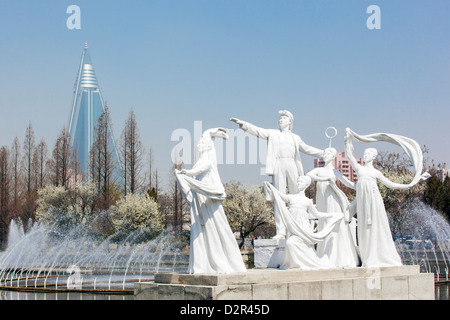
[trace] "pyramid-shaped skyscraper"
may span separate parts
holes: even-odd
[[[86,42],[82,54],[81,61],[75,84],[73,101],[71,111],[69,118],[69,131],[72,141],[73,146],[77,151],[78,159],[85,173],[88,173],[89,163],[89,154],[94,138],[94,131],[99,117],[103,112],[105,107],[105,103],[99,86],[97,78],[89,52],[87,43]],[[113,156],[117,161],[118,155],[114,138],[111,131],[110,140],[114,149]]]

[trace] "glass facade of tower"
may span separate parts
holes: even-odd
[[[74,149],[77,150],[78,159],[84,172],[87,173],[89,166],[89,154],[94,138],[94,132],[99,116],[103,113],[104,107],[104,100],[99,86],[94,68],[90,57],[87,44],[86,44],[83,51],[80,65],[74,89],[74,95],[73,102],[69,119],[69,132],[71,136]],[[117,151],[115,144],[114,138],[111,134],[111,144],[114,148],[113,156],[117,161]]]

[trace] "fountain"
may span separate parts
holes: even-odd
[[[401,253],[403,263],[409,265],[420,265],[422,272],[431,273],[435,274],[436,283],[447,281],[449,280],[450,257],[450,225],[444,218],[441,213],[420,201],[416,199],[406,205],[404,212],[405,216],[404,223],[400,226],[399,233],[401,234],[396,241],[397,250]]]
[[[60,292],[77,291],[82,292],[116,294],[132,294],[134,282],[151,281],[154,273],[163,271],[182,272],[187,268],[187,257],[182,254],[183,242],[171,233],[165,233],[149,241],[144,242],[140,241],[141,232],[135,231],[120,237],[124,239],[118,241],[119,235],[115,233],[104,240],[83,225],[65,225],[63,229],[57,222],[52,225],[37,223],[24,233],[21,223],[13,220],[10,226],[8,247],[5,251],[0,253],[0,289],[53,292]]]
[[[22,222],[20,218],[16,220],[11,220],[8,235],[8,239],[7,246],[9,247],[13,247],[21,240],[24,235],[24,230]]]

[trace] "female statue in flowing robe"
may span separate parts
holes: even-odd
[[[325,167],[316,168],[306,174],[317,182],[316,189],[316,209],[323,212],[342,212],[344,217],[326,239],[318,243],[316,250],[319,255],[327,255],[331,262],[337,267],[346,268],[357,267],[360,263],[359,258],[351,230],[349,225],[353,217],[349,212],[349,201],[344,193],[336,184],[336,180],[338,180],[348,187],[355,189],[354,183],[350,181],[340,172],[333,167],[332,161],[336,156],[337,151],[333,148],[325,148],[323,159],[325,163]],[[321,230],[327,222],[327,218],[319,220],[318,230]]]
[[[279,211],[287,230],[285,259],[281,268],[320,269],[327,269],[335,267],[329,260],[326,255],[319,256],[314,247],[314,245],[325,239],[331,232],[338,222],[342,221],[343,215],[341,212],[333,213],[327,213],[319,212],[314,205],[312,200],[306,197],[304,192],[311,182],[311,178],[301,175],[298,179],[298,193],[286,195],[281,193],[269,182],[265,182],[266,193],[273,197],[275,205]],[[327,218],[328,222],[321,231],[316,232],[310,222],[310,218],[322,219]],[[290,208],[285,207],[287,202]]]
[[[212,137],[228,138],[225,129],[218,128],[206,130],[198,143],[199,159],[190,170],[176,170],[175,175],[184,195],[190,204],[191,226],[189,268],[189,273],[194,274],[225,274],[242,272],[246,270],[240,251],[223,209],[222,202],[226,197],[225,191],[218,172],[216,154]]]
[[[414,140],[401,136],[390,134],[381,133],[368,135],[359,135],[347,128],[345,141],[346,153],[348,159],[358,176],[358,180],[356,188],[356,209],[358,220],[358,239],[359,249],[363,267],[402,266],[402,261],[396,249],[391,232],[388,219],[383,200],[378,188],[377,180],[390,188],[401,189],[409,189],[420,181],[428,178],[430,174],[426,173],[422,174],[423,164],[423,155],[420,147]],[[377,150],[373,148],[366,149],[364,153],[364,166],[358,164],[353,154],[353,147],[352,140],[364,143],[380,141],[390,142],[399,146],[406,152],[413,162],[415,171],[415,176],[412,182],[408,184],[402,184],[394,183],[389,180],[378,170],[374,168],[373,162],[377,155]]]

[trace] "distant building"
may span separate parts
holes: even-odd
[[[337,152],[336,156],[333,161],[333,165],[335,169],[339,170],[346,178],[353,182],[357,182],[357,175],[356,173],[351,166],[345,154],[345,152]],[[314,159],[314,168],[320,167],[324,167],[325,163],[323,159]],[[356,160],[359,164],[364,165],[364,160],[361,158],[356,158]]]
[[[74,89],[74,94],[73,101],[69,118],[69,131],[72,141],[72,147],[76,150],[78,159],[82,167],[84,173],[87,173],[89,168],[89,155],[94,138],[94,131],[99,117],[103,112],[105,107],[105,103],[100,89],[95,71],[89,53],[87,43],[86,43],[83,51]],[[119,158],[114,138],[111,130],[109,138],[114,149],[113,154],[114,160],[117,162]]]

